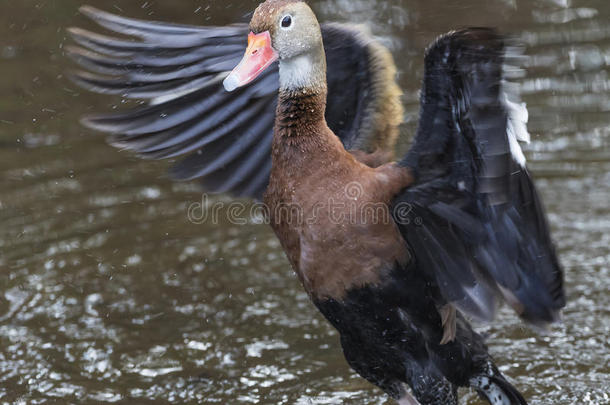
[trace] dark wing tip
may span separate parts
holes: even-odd
[[[83,5],[79,7],[78,11],[82,14],[88,17],[93,18],[100,15],[108,14],[108,13],[89,5]]]
[[[104,115],[94,114],[89,114],[81,117],[79,123],[85,127],[96,131],[103,132],[108,132],[108,129],[102,125],[100,125],[100,120],[106,117]]]
[[[66,77],[83,89],[102,94],[108,94],[150,102],[114,113],[85,115],[79,121],[84,127],[108,134],[107,142],[118,149],[136,152],[140,158],[153,159],[184,157],[169,171],[172,178],[182,180],[199,179],[207,191],[260,198],[269,176],[270,146],[277,88],[276,67],[242,90],[230,95],[222,88],[224,65],[231,64],[243,54],[243,40],[248,29],[244,24],[225,27],[201,27],[132,19],[105,12],[90,6],[81,6],[80,12],[111,33],[102,34],[76,27],[67,28],[67,33],[78,46],[68,45],[64,54],[80,65],[81,69],[67,72]],[[257,119],[253,125],[251,119],[255,114]]]
[[[503,43],[506,36],[500,33],[496,28],[490,27],[478,27],[474,26],[451,31],[438,37],[428,48],[428,50],[439,46],[440,43],[449,43],[454,45],[452,46],[460,45],[469,47],[484,45],[487,50],[503,46]],[[490,47],[490,44],[493,44],[497,44]]]

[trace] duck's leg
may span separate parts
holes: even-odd
[[[412,380],[413,385],[411,385],[414,395],[421,405],[458,405],[457,387],[445,379],[430,375],[419,375]]]
[[[403,396],[397,401],[398,405],[420,405],[420,404],[410,393],[406,392],[405,392]]]

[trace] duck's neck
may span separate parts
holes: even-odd
[[[276,141],[284,140],[292,144],[308,142],[320,137],[320,128],[326,128],[325,114],[327,93],[326,72],[326,60],[322,46],[319,51],[280,61],[280,87],[276,117],[275,134]]]
[[[280,92],[289,92],[305,88],[317,89],[326,91],[326,59],[322,43],[320,47],[308,53],[295,56],[291,58],[281,60],[279,65],[280,81]]]

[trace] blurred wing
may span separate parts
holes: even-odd
[[[508,71],[507,60],[512,54],[505,46],[505,40],[490,29],[468,29],[443,35],[427,51],[425,61],[425,75],[421,97],[420,122],[414,144],[402,163],[415,171],[418,179],[415,186],[406,190],[395,202],[402,205],[404,215],[397,217],[401,231],[414,252],[420,270],[426,272],[438,286],[443,297],[465,312],[484,320],[491,320],[495,313],[497,296],[502,296],[527,321],[540,325],[557,320],[558,311],[565,305],[562,273],[549,232],[544,211],[533,182],[525,166],[525,159],[517,141],[530,139],[526,129],[527,113],[524,106],[513,103],[506,98],[504,77]]]
[[[140,107],[117,113],[88,116],[82,120],[87,127],[110,134],[109,142],[116,147],[133,151],[145,158],[157,159],[184,156],[171,170],[171,176],[178,180],[200,179],[206,191],[260,198],[267,185],[271,166],[270,153],[279,81],[277,64],[271,67],[252,83],[231,93],[225,91],[221,83],[230,70],[239,63],[245,49],[248,27],[244,24],[221,27],[202,27],[136,20],[118,16],[85,6],[80,11],[106,29],[132,38],[121,38],[102,35],[76,28],[68,30],[78,45],[67,47],[65,52],[87,71],[74,72],[71,77],[77,84],[91,91],[146,101]],[[377,118],[374,113],[381,107],[377,97],[386,93],[374,89],[395,85],[393,81],[382,86],[374,81],[381,72],[370,72],[375,66],[375,55],[384,53],[366,35],[355,29],[333,24],[323,28],[324,42],[333,52],[345,44],[347,52],[341,55],[329,51],[329,88],[338,89],[349,79],[349,88],[339,92],[339,101],[329,96],[329,125],[349,147],[373,148],[383,142],[377,142],[371,124]]]
[[[372,39],[365,27],[333,23],[321,24],[327,61],[328,98],[327,102],[326,117],[329,126],[338,137],[342,139],[347,149],[356,149],[372,152],[378,149],[393,151],[398,134],[398,127],[403,121],[402,93],[396,82],[396,68],[393,58],[388,49]]]

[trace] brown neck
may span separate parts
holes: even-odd
[[[306,137],[316,135],[311,132],[321,126],[325,126],[326,92],[317,91],[312,89],[303,89],[294,91],[281,91],[278,98],[278,104],[276,112],[275,130],[277,136],[290,138],[297,137]]]
[[[280,87],[275,125],[275,143],[286,142],[290,144],[297,144],[301,145],[310,143],[319,144],[327,131],[325,118],[327,91],[326,74],[326,62],[323,48],[321,43],[320,48],[311,54],[303,55],[287,60],[280,61]]]
[[[296,174],[307,172],[306,168],[318,164],[320,159],[334,160],[340,154],[343,149],[341,142],[328,127],[325,120],[327,90],[326,77],[326,61],[323,48],[320,43],[320,50],[313,55],[309,56],[307,61],[299,60],[280,61],[280,89],[276,114],[272,150],[272,159],[274,168],[282,172]]]

